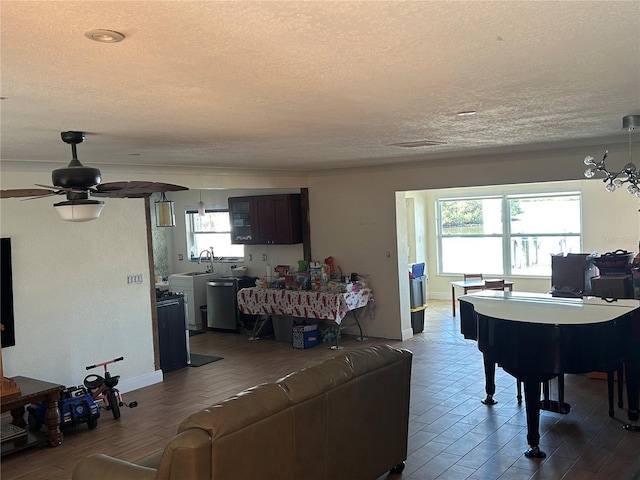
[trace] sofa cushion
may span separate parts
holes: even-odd
[[[284,410],[289,406],[289,399],[284,391],[277,385],[273,383],[257,385],[235,395],[219,403],[201,410],[191,415],[181,423],[178,430],[183,431],[190,428],[199,428],[208,432],[213,439],[243,428],[254,423]]]

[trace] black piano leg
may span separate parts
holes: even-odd
[[[639,416],[640,390],[640,364],[632,361],[625,364],[628,402],[628,418],[631,423],[623,425],[623,428],[628,431],[640,432],[640,425],[638,424]]]
[[[492,359],[488,359],[486,355],[483,355],[485,378],[485,384],[486,398],[480,402],[486,405],[493,405],[498,402],[492,398],[495,393],[495,363]]]
[[[614,372],[617,370],[613,368],[607,371],[607,380],[608,402],[608,413],[610,417],[614,417],[614,403],[613,399],[614,391]],[[618,382],[621,382],[621,378],[618,378]],[[620,394],[619,397],[620,400]]]
[[[525,453],[525,456],[529,458],[545,458],[547,454],[539,449],[539,440],[540,438],[539,431],[540,397],[541,389],[541,383],[539,379],[529,380],[531,379],[523,379],[524,387],[527,425],[527,441],[530,447]]]
[[[624,377],[625,379],[624,372],[624,364],[622,361],[617,368],[618,388],[618,406],[619,408],[623,408],[623,391]]]

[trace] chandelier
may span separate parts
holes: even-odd
[[[612,192],[621,187],[628,182],[627,192],[640,197],[640,187],[637,186],[640,179],[640,174],[632,160],[631,137],[631,132],[636,128],[640,127],[640,115],[629,115],[623,117],[623,128],[629,131],[629,162],[618,172],[607,169],[605,162],[609,151],[605,151],[604,155],[601,161],[596,163],[593,157],[589,155],[584,160],[585,165],[590,166],[584,173],[585,177],[590,178],[594,177],[597,172],[603,172],[605,176],[602,181],[607,183],[605,187],[607,191]]]

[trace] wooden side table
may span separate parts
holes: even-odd
[[[1,412],[11,411],[12,424],[25,429],[27,425],[24,417],[26,405],[32,403],[46,401],[47,405],[45,420],[48,435],[46,440],[47,446],[56,447],[62,443],[63,437],[60,428],[61,418],[58,404],[60,393],[65,387],[61,385],[36,379],[21,376],[13,377],[20,390],[20,395],[2,399],[1,406]],[[10,440],[2,443],[2,455],[38,443],[37,439],[31,437],[27,438],[22,438],[14,441]]]

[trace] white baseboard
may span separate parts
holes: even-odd
[[[163,380],[163,374],[162,370],[156,370],[154,372],[128,380],[121,380],[118,384],[118,389],[123,393],[132,391],[158,383],[161,383]]]
[[[413,330],[414,329],[410,328],[402,331],[401,336],[401,341],[404,341],[409,339],[413,337]]]

